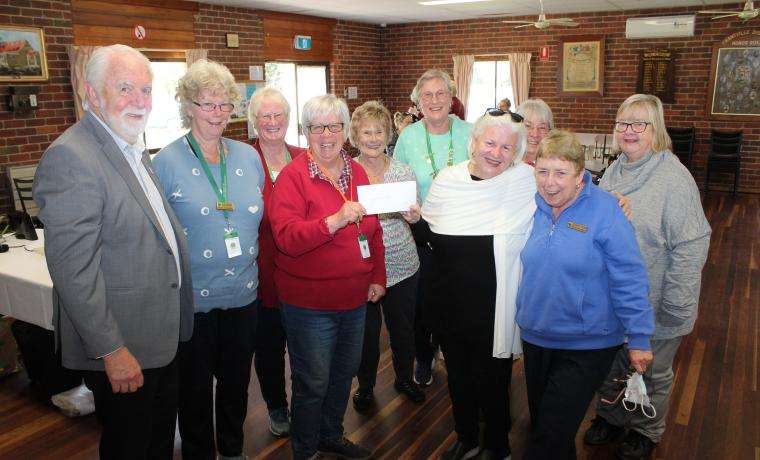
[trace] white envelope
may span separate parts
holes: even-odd
[[[405,181],[403,182],[398,182],[358,186],[357,189],[359,203],[365,207],[367,214],[376,214],[408,211],[410,207],[417,202],[416,181]]]

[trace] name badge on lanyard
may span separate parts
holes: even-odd
[[[240,245],[239,236],[237,231],[226,231],[224,236],[225,244],[227,251],[228,258],[233,258],[242,255],[242,251]]]
[[[362,257],[365,259],[369,258],[371,255],[369,244],[366,236],[362,233],[360,233],[358,237],[358,242]]]

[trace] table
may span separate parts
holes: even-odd
[[[37,229],[37,234],[40,239],[33,241],[18,239],[14,236],[5,237],[5,243],[11,247],[7,253],[0,253],[0,314],[33,324],[52,331],[52,313],[53,307],[52,292],[53,284],[49,274],[44,253],[44,230]]]

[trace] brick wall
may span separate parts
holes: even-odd
[[[0,84],[0,175],[0,210],[12,207],[6,171],[6,167],[12,165],[33,164],[37,162],[48,145],[69,126],[74,122],[73,99],[69,77],[69,69],[66,45],[73,43],[73,35],[69,0],[0,0],[0,24],[37,27],[43,27],[46,45],[49,81],[14,84],[18,86],[37,86],[41,89],[38,97],[39,109],[25,115],[16,114],[8,109],[7,96],[13,83],[4,82]]]
[[[711,129],[744,129],[744,140],[740,191],[760,193],[760,122],[715,122],[705,116],[705,105],[713,46],[731,33],[754,25],[728,19],[712,21],[702,16],[698,18],[694,37],[673,39],[629,40],[625,39],[625,22],[627,17],[669,15],[694,11],[682,8],[573,15],[569,15],[583,24],[577,28],[552,28],[541,31],[534,28],[513,29],[496,19],[484,19],[435,23],[423,23],[388,26],[383,32],[382,37],[385,52],[383,68],[383,94],[391,110],[404,110],[410,103],[408,96],[420,74],[429,68],[436,67],[453,72],[452,54],[484,54],[514,52],[533,52],[530,97],[542,97],[553,109],[556,124],[560,127],[583,132],[609,132],[619,104],[636,90],[639,51],[651,48],[669,48],[677,53],[675,103],[665,105],[666,122],[674,126],[696,125],[697,141],[692,169],[698,184],[702,185]],[[581,98],[560,96],[557,92],[557,72],[560,37],[580,34],[597,34],[606,36],[604,97]],[[542,45],[550,46],[550,61],[538,62],[537,53]],[[733,176],[727,174],[715,176],[716,189],[720,179],[723,186],[731,182]]]
[[[383,55],[381,36],[381,28],[373,25],[346,21],[338,21],[335,28],[334,39],[334,52],[330,70],[330,78],[332,91],[339,96],[344,97],[344,91],[351,86],[357,86],[357,99],[347,100],[351,112],[363,102],[373,99],[381,99],[384,95],[382,88],[384,82],[382,69]]]

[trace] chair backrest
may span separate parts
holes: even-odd
[[[11,191],[14,202],[14,208],[17,210],[22,210],[33,216],[38,215],[38,206],[33,200],[31,188],[36,170],[37,165],[26,165],[24,166],[14,166],[7,168],[7,174],[9,179],[9,183],[12,189]]]
[[[715,154],[725,156],[734,156],[739,157],[743,140],[743,131],[722,131],[712,130],[711,135],[711,154]]]
[[[684,128],[676,127],[667,127],[667,131],[671,139],[673,146],[673,152],[687,168],[690,168],[694,148],[695,138],[695,131],[693,126]]]

